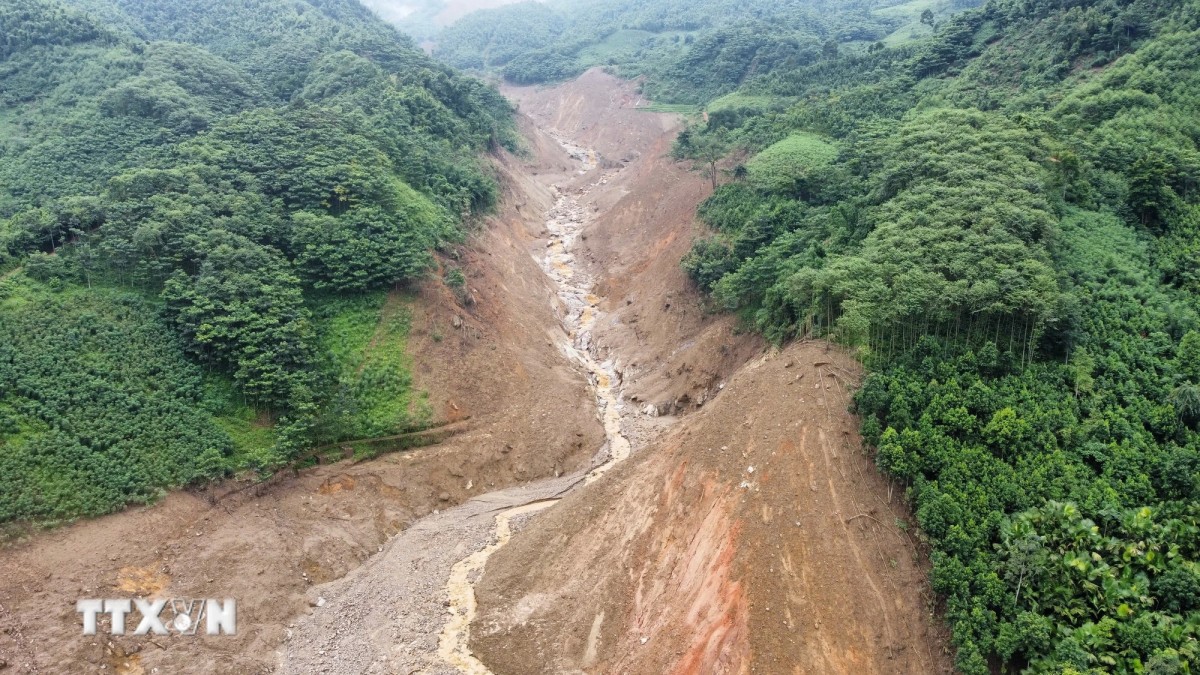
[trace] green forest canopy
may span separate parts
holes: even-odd
[[[882,469],[903,482],[932,555],[934,588],[944,596],[960,669],[966,673],[1188,673],[1200,666],[1200,181],[1200,4],[1148,0],[996,1],[936,23],[933,36],[896,48],[883,47],[753,76],[679,137],[676,154],[707,161],[714,144],[752,159],[728,170],[724,185],[699,209],[712,234],[697,241],[683,266],[714,301],[777,341],[824,335],[859,351],[871,373],[855,399],[866,439]]]
[[[353,0],[157,0],[10,0],[0,9],[0,334],[0,519],[54,520],[97,514],[153,498],[168,488],[246,468],[271,469],[312,445],[418,428],[426,419],[403,353],[407,324],[385,292],[430,270],[433,250],[461,238],[466,218],[493,205],[498,188],[477,156],[488,148],[514,143],[510,106],[495,90],[439,65]]]
[[[654,100],[667,103],[702,103],[734,90],[748,78],[770,72],[789,70],[836,56],[838,49],[861,50],[915,24],[922,9],[935,8],[939,17],[977,4],[976,0],[953,0],[937,3],[916,1],[905,4],[876,0],[831,1],[825,0],[707,0],[700,2],[678,0],[558,1],[544,3],[533,0],[468,14],[436,37],[436,57],[458,68],[501,73],[509,81],[525,84],[555,81],[572,77],[592,66],[606,66],[627,77],[646,76],[645,93]]]

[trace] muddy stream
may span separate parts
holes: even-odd
[[[602,360],[592,338],[593,328],[602,315],[599,309],[601,299],[592,292],[595,283],[582,269],[575,252],[580,236],[586,225],[585,211],[575,198],[560,193],[555,205],[547,215],[546,226],[550,239],[541,267],[557,285],[559,299],[565,312],[563,320],[570,339],[558,345],[566,356],[586,373],[596,398],[599,413],[606,435],[606,444],[600,454],[606,460],[588,473],[579,485],[593,482],[630,456],[631,444],[621,431],[623,405],[618,387],[620,382],[615,363],[611,358]],[[496,517],[492,543],[454,565],[446,588],[449,596],[449,618],[439,638],[438,654],[446,663],[469,675],[491,675],[491,671],[469,651],[470,626],[476,611],[474,585],[492,555],[505,546],[511,538],[514,519],[541,511],[557,503],[561,498],[541,500],[502,511]],[[559,139],[559,143],[581,163],[581,175],[593,171],[599,166],[595,152]]]

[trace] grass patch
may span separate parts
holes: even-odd
[[[432,412],[425,399],[414,389],[407,343],[411,328],[411,313],[406,299],[399,295],[377,292],[352,296],[323,298],[315,313],[320,348],[330,374],[328,405],[320,417],[318,439],[328,443],[398,434],[428,426]]]
[[[880,17],[907,20],[881,41],[887,46],[893,47],[934,35],[933,27],[920,23],[920,16],[926,10],[932,11],[936,21],[943,20],[952,14],[949,4],[943,0],[912,0],[908,2],[874,10],[873,14]]]
[[[751,183],[762,189],[780,192],[784,192],[793,188],[797,182],[832,163],[838,156],[838,148],[819,135],[801,132],[793,134],[763,151],[746,164]]]
[[[925,24],[921,24],[917,19],[901,26],[882,40],[885,45],[889,47],[895,47],[913,41],[925,38],[933,35],[933,29],[929,26]]]
[[[911,0],[906,2],[873,10],[872,13],[877,16],[891,18],[919,17],[922,12],[928,9],[937,14],[945,9],[947,4],[944,0]]]
[[[658,35],[648,31],[628,29],[622,29],[614,32],[598,43],[590,45],[579,52],[579,56],[585,63],[608,64],[626,60],[632,57]]]
[[[761,95],[749,95],[737,92],[733,92],[717,99],[708,104],[707,109],[709,113],[719,112],[733,109],[744,110],[765,111],[774,108],[786,107],[792,99],[781,97]]]
[[[702,112],[702,106],[691,104],[679,104],[657,103],[652,102],[648,105],[637,108],[637,110],[648,112],[690,115],[695,115]]]
[[[229,377],[214,373],[206,373],[204,380],[204,405],[213,417],[214,422],[230,436],[234,446],[234,453],[229,462],[231,469],[235,471],[273,465],[279,460],[276,450],[277,434],[272,420],[264,414],[250,407],[242,394]]]

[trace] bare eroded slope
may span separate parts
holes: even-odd
[[[617,359],[625,397],[657,415],[697,410],[625,465],[545,512],[492,557],[477,588],[479,611],[470,647],[496,673],[933,673],[951,670],[916,546],[901,526],[906,510],[864,452],[848,407],[860,373],[854,360],[822,343],[805,343],[765,355],[763,343],[736,332],[733,317],[713,318],[678,266],[695,233],[694,208],[711,191],[706,179],[667,157],[676,128],[668,119],[636,109],[643,103],[632,87],[595,70],[559,88],[509,90],[524,114],[557,139],[595,150],[607,179],[580,178],[566,184],[596,216],[584,232],[584,244],[606,320],[596,328],[597,346]]]
[[[951,671],[916,548],[898,524],[906,514],[863,451],[854,418],[845,411],[859,372],[853,360],[821,343],[804,343],[758,358],[731,378],[722,395],[636,459],[550,509],[493,556],[477,591],[481,608],[471,648],[498,674],[567,673],[931,673]]]

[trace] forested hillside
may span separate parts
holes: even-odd
[[[675,152],[704,166],[729,155],[716,176],[723,184],[699,212],[713,234],[697,242],[683,265],[719,308],[734,312],[776,341],[824,336],[856,349],[872,372],[856,398],[864,434],[882,468],[904,485],[933,556],[932,586],[943,596],[963,673],[1188,673],[1200,666],[1200,97],[1200,4],[1152,0],[995,1],[938,23],[933,37],[896,48],[882,47],[752,78],[680,137]]]
[[[0,519],[52,520],[103,513],[182,484],[247,468],[269,470],[315,444],[404,431],[424,423],[403,350],[407,328],[403,309],[384,305],[386,291],[431,269],[434,249],[461,238],[466,219],[494,203],[497,188],[477,155],[513,139],[509,106],[494,90],[436,64],[354,0],[187,0],[11,0],[0,6],[0,412]]]
[[[915,16],[928,9],[930,19],[978,4],[972,0],[899,4],[870,0],[849,2],[773,1],[768,0],[687,2],[668,0],[649,3],[626,0],[619,2],[526,2],[473,13],[439,34],[435,56],[458,68],[500,72],[509,81],[523,84],[548,82],[571,77],[592,66],[608,66],[624,77],[646,76],[645,93],[658,102],[699,104],[736,89],[747,77],[788,70],[836,57],[839,48],[856,52],[893,36],[902,40]]]

